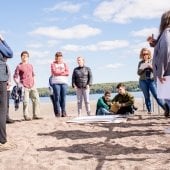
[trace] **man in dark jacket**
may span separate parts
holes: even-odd
[[[85,66],[84,63],[84,58],[82,57],[78,57],[77,60],[77,62],[79,66],[74,69],[72,76],[72,87],[75,88],[77,96],[78,114],[78,116],[80,116],[82,111],[82,102],[84,97],[84,100],[86,109],[87,115],[90,115],[91,110],[90,107],[89,95],[90,91],[90,87],[92,84],[92,75],[91,70],[90,68]]]
[[[5,144],[7,142],[6,135],[6,123],[7,105],[7,82],[9,78],[8,70],[6,64],[6,58],[11,58],[13,57],[13,53],[9,46],[7,44],[4,40],[2,36],[0,34],[0,144]]]
[[[117,88],[118,94],[112,99],[112,103],[117,105],[119,108],[117,112],[115,113],[118,114],[134,114],[134,111],[138,109],[134,106],[134,96],[130,94],[130,93],[126,91],[126,88],[124,84],[123,83],[119,83],[116,88]]]

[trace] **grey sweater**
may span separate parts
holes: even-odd
[[[166,76],[170,75],[170,28],[166,28],[159,39],[154,49],[153,66],[154,78],[156,79],[157,77],[160,78],[164,76]]]

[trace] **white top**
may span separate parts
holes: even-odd
[[[52,84],[68,84],[68,76],[53,76],[52,79]]]

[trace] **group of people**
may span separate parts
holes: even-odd
[[[152,59],[150,50],[146,48],[143,48],[140,53],[140,58],[141,60],[138,65],[139,84],[145,98],[146,107],[149,114],[152,112],[151,107],[150,92],[164,111],[166,117],[169,117],[170,105],[170,97],[159,99],[157,95],[156,86],[158,81],[163,84],[166,80],[167,76],[170,76],[170,11],[166,11],[162,16],[160,25],[158,38],[155,40],[152,36],[147,39],[149,42],[151,47],[154,47],[153,61]],[[39,95],[36,88],[34,68],[29,62],[29,55],[28,51],[23,51],[21,54],[21,62],[17,66],[14,73],[13,78],[18,87],[23,88],[23,112],[24,120],[29,121],[33,119],[40,119],[39,114]],[[60,52],[56,52],[54,60],[51,65],[51,74],[49,81],[52,91],[52,98],[55,116],[58,117],[63,117],[67,116],[66,107],[66,98],[68,83],[69,70],[68,66],[63,60],[63,54]],[[7,59],[13,57],[13,52],[1,35],[0,36],[0,144],[3,144],[7,142],[6,133],[6,122],[10,120],[8,113],[9,97],[8,90],[10,86],[10,69],[6,63]],[[96,109],[96,115],[105,115],[114,113],[121,114],[133,114],[137,108],[134,105],[134,97],[126,91],[126,86],[122,83],[118,83],[117,88],[118,94],[111,100],[111,92],[106,91],[104,95],[98,99]],[[78,115],[81,116],[82,112],[82,103],[84,98],[84,101],[87,115],[91,114],[90,102],[89,99],[90,87],[92,84],[92,73],[90,68],[86,66],[84,58],[80,56],[77,60],[78,67],[74,68],[72,75],[72,87],[75,89],[77,97],[77,107]],[[32,118],[30,117],[28,107],[29,109],[29,98],[31,98],[33,110],[33,114]]]
[[[118,93],[118,94],[113,97],[113,99],[111,99],[111,92],[109,91],[105,91],[104,96],[100,97],[97,102],[96,111],[96,115],[109,115],[116,114],[125,115],[129,115],[134,114],[135,110],[137,110],[137,107],[135,107],[134,102],[134,96],[127,91],[125,85],[123,83],[119,83],[116,88]]]
[[[55,55],[55,60],[51,65],[51,75],[49,79],[50,89],[52,89],[52,93],[51,97],[53,105],[54,111],[56,117],[63,117],[67,116],[66,109],[66,97],[68,85],[68,81],[69,71],[67,64],[63,62],[63,56],[61,52],[57,52]],[[82,112],[82,108],[83,98],[84,100],[85,106],[87,114],[88,115],[90,115],[91,111],[89,99],[90,87],[92,84],[92,75],[91,70],[89,67],[85,66],[85,62],[84,58],[79,56],[78,58],[77,56],[77,61],[78,67],[74,68],[72,75],[72,86],[75,90],[77,95],[77,105],[78,115],[80,116]]]
[[[150,92],[158,104],[164,111],[165,118],[170,116],[170,96],[165,98],[161,98],[157,95],[158,89],[157,88],[158,82],[163,85],[167,79],[170,74],[170,10],[162,14],[159,31],[159,35],[157,39],[154,39],[153,35],[148,37],[147,40],[152,48],[154,46],[154,53],[152,59],[151,51],[147,48],[142,48],[139,56],[140,60],[138,64],[137,74],[139,75],[139,85],[143,93],[148,114],[152,114],[151,99]],[[116,112],[118,114],[133,113],[136,108],[134,105],[134,101],[133,96],[125,95],[129,93],[125,91],[125,87],[122,83],[117,85],[118,94],[112,100],[110,99],[111,95],[110,91],[106,91],[102,97],[98,99],[96,113],[96,115],[104,115],[111,114]],[[111,107],[114,106],[114,109]]]
[[[13,77],[17,87],[23,88],[23,112],[24,120],[28,121],[32,118],[29,115],[29,100],[31,97],[33,110],[33,115],[32,119],[42,119],[38,116],[39,112],[39,96],[35,83],[35,76],[34,72],[33,67],[29,62],[29,54],[26,50],[21,53],[21,63],[18,64],[15,70]],[[0,34],[0,146],[2,143],[2,145],[6,143],[7,142],[6,127],[6,123],[12,123],[15,121],[9,118],[9,101],[11,82],[11,73],[9,68],[7,64],[7,59],[12,58],[13,56],[13,52],[4,39]]]
[[[138,65],[138,75],[140,76],[139,83],[140,87],[143,92],[145,99],[146,108],[147,108],[149,115],[151,112],[151,108],[150,91],[156,100],[158,104],[164,111],[164,113],[165,117],[169,117],[170,107],[170,96],[162,97],[157,96],[157,92],[159,92],[159,88],[157,88],[158,84],[160,86],[164,84],[169,76],[170,76],[170,11],[168,11],[162,14],[159,30],[159,34],[157,39],[153,39],[155,38],[152,36],[148,36],[147,40],[152,48],[153,46],[154,50],[153,59],[152,59],[150,50],[146,48],[143,48],[140,53],[140,58],[141,60]],[[167,94],[168,92],[169,88],[168,90],[167,88]]]

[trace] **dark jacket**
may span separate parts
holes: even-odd
[[[79,88],[86,88],[87,85],[91,86],[92,84],[92,76],[91,69],[88,67],[85,66],[81,67],[76,67],[73,72],[72,79],[72,85],[73,89],[75,85],[76,86]]]
[[[9,78],[8,70],[6,64],[5,60],[3,59],[6,58],[11,58],[13,57],[13,53],[12,51],[5,41],[1,41],[0,39],[0,81],[7,81]]]
[[[143,68],[145,69],[141,68],[141,65],[145,63],[145,61],[143,60],[141,60],[138,65],[138,68],[137,73],[139,76],[139,80],[145,80],[149,79],[153,80],[154,79],[153,74],[153,69],[149,68]],[[152,63],[151,59],[149,63],[152,64]]]
[[[15,110],[18,110],[19,106],[19,104],[22,100],[23,102],[23,88],[22,87],[14,86],[12,90],[11,95],[12,99],[14,100]]]
[[[118,93],[112,100],[112,102],[119,102],[120,104],[124,104],[126,106],[130,106],[134,105],[134,96],[133,96],[128,92],[126,90],[126,93],[122,95]]]

